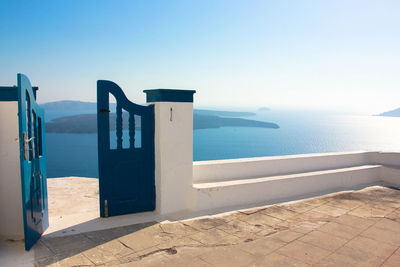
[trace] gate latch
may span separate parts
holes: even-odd
[[[110,110],[108,109],[100,109],[100,111],[99,111],[101,114],[110,113]]]
[[[104,214],[105,212],[105,217],[108,217],[108,202],[106,199],[104,202],[104,212],[105,210]]]

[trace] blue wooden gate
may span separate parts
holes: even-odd
[[[25,246],[26,251],[30,249],[40,237],[43,232],[47,229],[48,225],[47,185],[46,181],[47,175],[46,169],[45,128],[44,108],[39,107],[35,100],[35,95],[29,80],[24,74],[18,74],[18,84],[17,91],[18,96],[19,130],[20,155],[21,177],[24,228]]]
[[[105,217],[147,211],[151,211],[155,209],[154,152],[154,105],[146,106],[138,105],[129,101],[119,86],[111,81],[99,80],[97,83],[97,98],[98,148],[99,172],[100,202],[100,216]],[[109,99],[110,94],[114,95],[116,102],[116,112],[111,114]]]

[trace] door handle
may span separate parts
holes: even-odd
[[[26,132],[24,132],[23,135],[23,143],[24,155],[24,159],[27,160],[28,150],[28,148],[26,138]]]
[[[23,134],[23,141],[24,155],[24,159],[27,160],[28,158],[28,143],[32,141],[34,137],[32,137],[29,139],[27,139],[27,134],[25,131]]]

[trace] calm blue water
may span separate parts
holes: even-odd
[[[290,111],[266,111],[247,118],[274,122],[280,125],[280,129],[247,128],[241,127],[227,127],[215,129],[194,130],[194,161],[250,157],[285,155],[311,153],[368,150],[400,151],[400,118],[369,116],[338,115],[326,113]],[[48,170],[48,177],[78,176],[87,177],[98,177],[97,168],[97,134],[51,134],[46,135]],[[128,133],[124,131],[124,140],[128,143]],[[140,138],[135,141],[140,142]]]

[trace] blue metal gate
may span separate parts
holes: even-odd
[[[48,225],[47,184],[45,137],[45,121],[43,108],[39,107],[35,100],[35,95],[29,80],[24,74],[18,74],[18,85],[17,89],[18,99],[20,154],[21,178],[23,209],[25,248],[28,251],[40,237],[43,232],[47,229]]]
[[[119,86],[111,81],[99,80],[97,83],[97,103],[98,141],[99,177],[100,197],[100,216],[105,217],[147,211],[155,210],[154,145],[154,105],[146,106],[138,105],[129,101]],[[116,101],[116,112],[111,114],[109,99],[110,94],[114,96]]]

